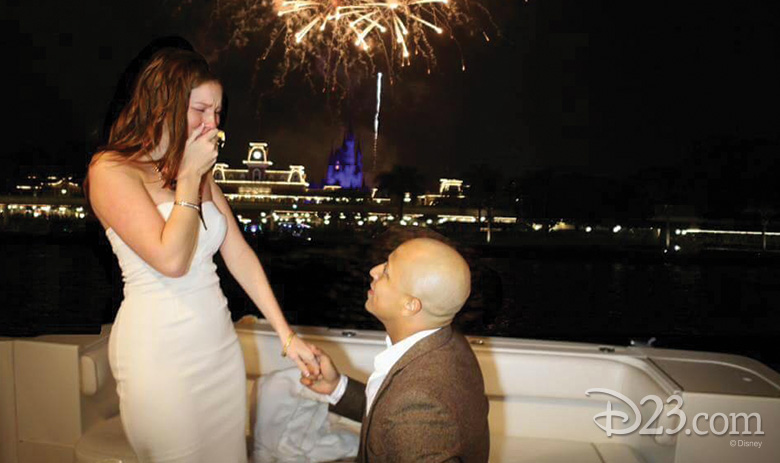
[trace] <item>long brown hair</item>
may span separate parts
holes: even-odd
[[[204,83],[218,80],[203,57],[196,52],[174,48],[167,48],[155,53],[136,80],[130,102],[121,112],[111,128],[108,144],[99,148],[99,152],[112,151],[121,156],[125,162],[135,162],[154,163],[162,174],[164,188],[173,188],[183,154],[187,137],[187,116],[191,91]],[[141,157],[152,152],[161,142],[163,133],[167,129],[168,147],[160,161],[139,161]],[[85,196],[89,202],[87,175],[84,185]]]

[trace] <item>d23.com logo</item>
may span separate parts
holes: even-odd
[[[685,434],[690,435],[694,433],[701,436],[711,433],[719,436],[727,433],[731,435],[764,435],[761,425],[761,416],[757,413],[729,413],[727,417],[726,413],[715,413],[711,415],[704,413],[698,413],[691,421],[692,429],[685,429]],[[635,432],[642,425],[642,415],[640,410],[631,399],[617,391],[601,388],[593,388],[586,391],[585,395],[590,397],[591,393],[598,393],[608,395],[620,400],[632,410],[634,417],[634,422],[629,425],[617,429],[613,427],[613,419],[618,418],[622,423],[627,424],[632,420],[627,413],[613,408],[612,401],[607,401],[606,411],[594,415],[593,420],[598,427],[606,432],[607,436],[629,434]],[[650,402],[655,403],[656,408],[651,417],[639,431],[639,435],[660,435],[664,434],[673,435],[679,432],[685,427],[687,420],[685,413],[681,410],[683,403],[683,398],[675,393],[666,400],[666,404],[675,403],[674,407],[665,414],[667,418],[678,416],[679,422],[675,429],[666,429],[662,426],[650,427],[661,415],[665,409],[664,402],[658,396],[652,395],[645,396],[640,400],[640,405]],[[709,424],[709,429],[700,429],[699,424],[702,419]],[[750,424],[754,418],[756,425],[756,431],[752,431]],[[743,424],[742,431],[737,430],[741,419]],[[600,422],[603,417],[604,423]]]

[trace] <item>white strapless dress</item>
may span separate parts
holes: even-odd
[[[220,288],[213,257],[226,235],[226,219],[212,202],[204,202],[202,210],[208,230],[200,226],[197,248],[188,273],[181,278],[169,278],[156,271],[144,261],[109,228],[106,233],[121,266],[124,283],[124,299],[116,316],[109,342],[109,359],[119,395],[121,421],[131,445],[142,462],[160,462],[243,463],[247,461],[244,429],[246,416],[245,369],[241,350],[227,306],[227,301]],[[166,221],[174,207],[171,201],[157,206]]]

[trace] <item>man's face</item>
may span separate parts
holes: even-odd
[[[385,263],[379,264],[370,270],[372,281],[367,297],[365,308],[382,322],[390,321],[399,314],[407,294],[402,289],[402,274],[404,270],[403,251],[399,248],[390,255]]]

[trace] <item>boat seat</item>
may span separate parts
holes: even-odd
[[[119,414],[108,419],[101,421],[84,433],[75,447],[76,463],[103,463],[109,461],[113,463],[137,463],[138,460],[125,435]],[[251,431],[256,421],[255,417],[256,393],[256,379],[247,379],[247,400],[249,407],[248,419],[245,430],[246,434],[247,448],[251,450],[253,441]]]
[[[630,447],[622,444],[606,444],[579,442],[555,439],[543,439],[492,435],[491,440],[490,463],[631,463],[643,463]],[[75,449],[77,463],[92,463],[109,461],[117,463],[138,463],[137,459],[125,437],[119,415],[96,425],[83,435]]]
[[[548,439],[491,435],[490,463],[586,463],[644,463],[629,446],[622,444],[580,442],[558,439]]]
[[[531,437],[518,437],[502,435],[491,435],[490,463],[642,463],[642,459],[628,446],[623,444],[582,442],[559,439],[547,439]],[[81,437],[75,447],[76,463],[137,463],[138,461],[125,435],[119,415],[118,414],[94,423]],[[106,387],[115,388],[111,379],[106,352],[99,351],[88,355],[83,355],[81,359],[81,392],[86,397],[93,397]],[[246,440],[248,452],[253,449],[252,429],[256,426],[257,377],[250,374],[247,378],[246,388],[248,409],[246,427]]]
[[[491,446],[489,463],[644,463],[629,446],[622,444],[603,444],[552,439],[525,438],[499,435],[491,435]],[[331,463],[354,463],[353,459],[348,460],[341,460]]]
[[[92,463],[109,461],[113,463],[139,463],[126,437],[118,414],[93,426],[86,432],[82,436],[76,445],[75,450],[77,463]]]
[[[138,460],[125,435],[119,414],[93,426],[83,435],[75,447],[76,463],[138,463]],[[247,445],[251,450],[251,438],[247,435]]]

